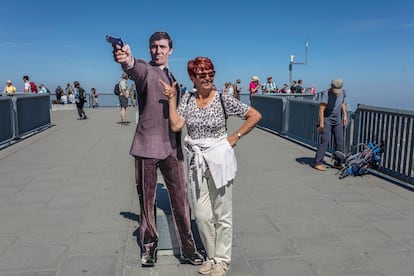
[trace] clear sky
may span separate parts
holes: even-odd
[[[384,1],[360,0],[334,1],[306,0],[273,1],[269,0],[242,1],[230,0],[190,1],[90,0],[69,0],[47,1],[20,0],[16,1],[4,1],[0,4],[2,12],[2,22],[0,26],[0,85],[10,78],[20,92],[23,88],[22,76],[27,75],[38,84],[43,83],[53,92],[58,84],[64,87],[66,83],[78,80],[86,90],[96,86],[99,92],[112,93],[113,87],[121,75],[121,68],[112,59],[112,48],[104,39],[106,34],[123,38],[131,47],[135,57],[149,59],[148,38],[155,31],[168,31],[173,39],[174,51],[170,58],[169,66],[178,79],[189,88],[193,87],[186,72],[187,61],[197,56],[206,56],[211,58],[216,68],[215,84],[220,90],[224,83],[241,78],[244,93],[252,76],[257,75],[263,83],[270,74],[279,87],[289,82],[288,65],[292,54],[296,56],[296,62],[305,62],[305,41],[309,43],[307,65],[293,65],[293,80],[302,79],[306,88],[315,84],[317,92],[327,88],[333,78],[343,78],[347,92],[347,102],[354,111],[358,103],[369,105],[413,110],[414,92],[412,85],[414,58],[414,2],[405,0]]]

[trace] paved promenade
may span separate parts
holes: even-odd
[[[179,276],[198,275],[196,266],[182,265],[174,255],[160,256],[155,268],[141,268],[137,235],[139,207],[135,189],[133,160],[128,153],[135,126],[135,115],[132,108],[127,110],[131,126],[119,125],[119,110],[115,108],[86,109],[89,120],[76,120],[76,110],[52,111],[52,127],[0,151],[0,276],[74,276],[89,275],[112,276]],[[414,272],[414,193],[375,176],[351,177],[339,180],[335,174],[336,170],[331,168],[322,173],[309,167],[314,151],[263,130],[256,129],[240,141],[236,148],[239,169],[234,189],[234,228],[233,261],[228,275],[239,276],[358,276],[412,276]],[[242,122],[237,118],[229,121],[230,132]]]

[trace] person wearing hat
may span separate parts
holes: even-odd
[[[277,93],[278,91],[278,89],[275,82],[273,82],[272,77],[273,76],[268,76],[267,78],[267,82],[264,84],[263,89],[263,94],[268,93]]]
[[[128,75],[127,73],[123,72],[119,83],[119,87],[120,93],[118,97],[119,97],[120,112],[121,120],[121,125],[127,125],[126,116],[126,109],[128,105],[128,95],[127,91],[128,87],[127,85]]]
[[[12,84],[11,80],[7,80],[6,83],[6,85],[4,89],[4,93],[9,94],[15,94],[16,92],[16,87],[12,85]]]
[[[327,169],[322,164],[325,153],[332,134],[334,137],[334,143],[335,151],[344,152],[344,137],[343,128],[347,123],[347,117],[345,99],[346,95],[342,79],[334,79],[331,83],[331,88],[322,92],[321,100],[319,110],[319,124],[317,125],[318,131],[321,136],[321,142],[317,149],[314,161],[314,168],[321,171],[325,171]],[[335,156],[334,166],[338,169],[342,169],[342,161],[339,157]]]
[[[259,89],[260,87],[259,78],[257,76],[253,76],[249,85],[249,95],[250,103],[252,100],[252,95],[254,94],[258,94]]]

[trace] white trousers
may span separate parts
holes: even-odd
[[[190,173],[189,189],[189,193],[192,203],[192,211],[195,217],[201,239],[206,250],[207,255],[209,259],[213,259],[217,262],[223,262],[230,264],[231,260],[232,246],[232,186],[232,182],[218,190],[208,169],[202,177],[202,183],[198,183],[197,171],[193,169]]]

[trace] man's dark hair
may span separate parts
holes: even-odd
[[[29,77],[26,75],[24,75],[23,78],[23,80],[29,80]]]
[[[170,48],[173,48],[173,45],[172,40],[168,33],[166,32],[154,32],[151,36],[149,40],[149,46],[151,49],[151,45],[153,41],[157,41],[163,39],[167,39]]]

